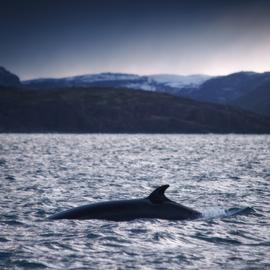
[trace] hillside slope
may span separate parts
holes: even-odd
[[[61,132],[84,133],[100,132],[107,133],[123,133],[127,132],[136,133],[205,133],[209,132],[218,133],[270,133],[270,120],[258,115],[226,106],[200,102],[161,93],[142,91],[133,91],[125,89],[99,88],[73,88],[38,91],[34,90],[1,88],[0,93],[0,132]]]

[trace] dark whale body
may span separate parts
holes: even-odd
[[[163,185],[152,192],[147,198],[139,199],[123,200],[111,201],[96,203],[78,207],[62,212],[56,214],[50,217],[50,219],[76,219],[80,220],[91,219],[97,219],[117,221],[127,221],[140,218],[153,219],[181,220],[188,219],[194,219],[200,217],[201,213],[170,200],[164,195],[165,190],[170,186],[168,185]]]

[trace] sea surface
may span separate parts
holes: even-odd
[[[234,135],[69,135],[48,134],[0,134],[0,269],[270,269],[270,136]],[[69,220],[47,221],[50,215],[69,208],[98,201],[146,197],[157,187],[164,184],[170,185],[166,193],[170,199],[203,212],[204,218],[192,221],[140,220],[121,222],[94,220],[81,221]],[[226,216],[224,210],[232,207],[252,207],[254,211],[245,215]]]

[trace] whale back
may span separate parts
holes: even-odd
[[[99,219],[117,221],[126,221],[141,218],[152,218],[174,220],[193,219],[202,215],[199,212],[190,208],[186,207],[167,198],[164,194],[169,185],[164,185],[155,189],[148,197],[139,199],[108,201],[94,203],[77,207],[53,215],[48,219]]]

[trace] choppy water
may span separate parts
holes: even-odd
[[[13,135],[1,134],[0,142],[0,269],[190,269],[270,269],[270,192],[269,188],[270,172],[270,136],[200,135]],[[169,183],[170,187],[166,195],[173,200],[201,211],[206,215],[217,217],[191,221],[139,220],[119,223],[115,222],[91,220],[85,221],[46,221],[49,215],[71,207],[103,200],[146,197],[156,186]],[[252,206],[257,213],[228,217],[218,217],[223,210],[235,206]]]

